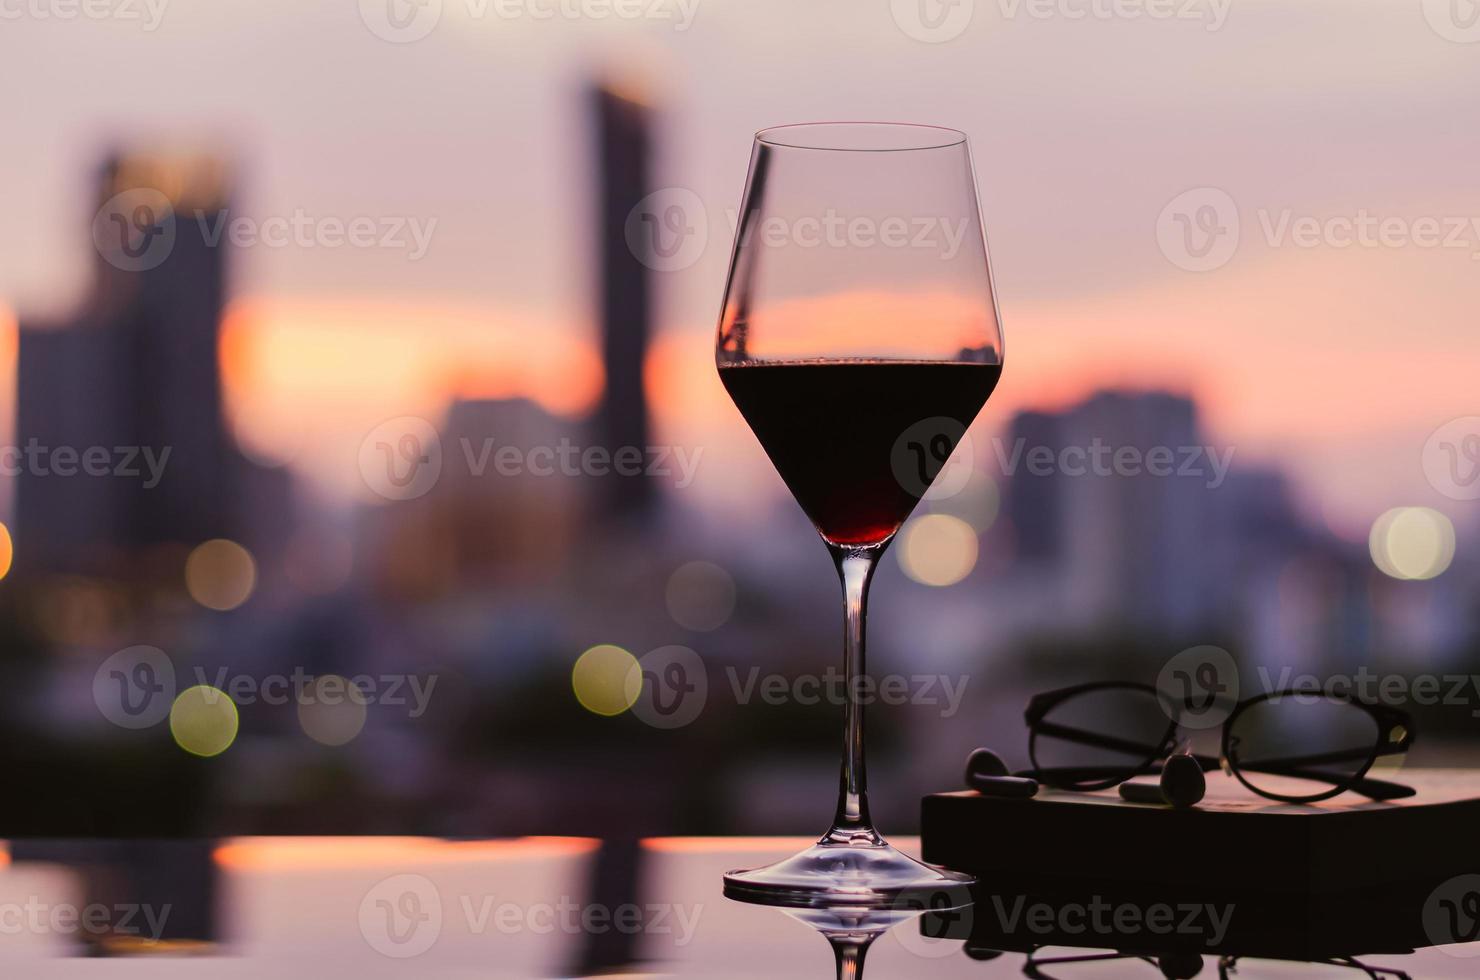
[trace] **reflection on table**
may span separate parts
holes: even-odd
[[[256,838],[213,842],[13,842],[0,863],[0,963],[23,964],[26,977],[76,976],[79,955],[113,955],[109,977],[159,977],[171,969],[163,960],[188,957],[191,977],[370,978],[395,976],[497,978],[595,975],[589,962],[593,941],[621,939],[602,948],[625,950],[624,972],[655,976],[780,978],[844,976],[969,978],[1236,977],[1338,980],[1471,977],[1480,963],[1480,942],[1384,953],[1381,938],[1317,963],[1241,955],[1238,950],[1189,951],[1181,934],[1164,950],[1119,948],[1111,908],[1109,933],[1093,927],[1064,936],[1062,916],[1023,907],[1010,895],[981,891],[973,909],[942,913],[815,917],[725,900],[721,873],[793,853],[805,839],[646,839],[636,850],[626,901],[592,901],[602,842],[584,837],[454,841],[414,838]],[[1411,906],[1392,910],[1395,918],[1424,912]],[[918,855],[918,841],[903,839],[900,846]]]

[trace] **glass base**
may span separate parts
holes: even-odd
[[[957,909],[972,904],[969,887],[976,880],[970,875],[923,865],[884,842],[866,844],[837,842],[825,839],[790,857],[759,869],[731,871],[724,876],[724,895],[738,901],[793,908],[890,910],[908,912]]]

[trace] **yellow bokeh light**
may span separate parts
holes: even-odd
[[[897,553],[900,566],[909,578],[922,584],[939,587],[952,585],[964,579],[975,567],[978,556],[978,542],[975,530],[963,520],[946,514],[931,514],[910,521],[902,531]]]
[[[1369,550],[1375,566],[1388,576],[1402,580],[1423,580],[1435,577],[1448,568],[1454,556],[1456,540],[1453,525],[1444,514],[1427,507],[1398,507],[1385,512],[1374,521],[1369,537]]]
[[[239,718],[235,702],[224,692],[208,685],[199,685],[187,689],[179,694],[172,705],[169,718],[170,730],[177,744],[188,753],[203,757],[211,757],[219,754],[231,746],[238,732]]]
[[[638,663],[631,653],[615,645],[604,644],[590,648],[579,657],[572,670],[572,687],[578,702],[589,711],[602,716],[620,715],[631,707],[640,692],[632,690],[628,682],[628,675]]]
[[[13,542],[9,529],[2,523],[0,523],[0,579],[4,578],[11,569],[14,555]]]
[[[212,539],[196,547],[187,558],[185,568],[186,587],[192,598],[201,605],[214,610],[225,611],[238,607],[250,597],[256,585],[256,564],[250,553],[236,542],[224,539]]]

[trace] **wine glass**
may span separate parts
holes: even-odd
[[[725,875],[728,896],[782,906],[888,908],[924,895],[954,894],[965,902],[970,876],[922,865],[888,845],[871,824],[866,793],[862,697],[866,598],[876,564],[898,529],[930,487],[1000,378],[1003,344],[966,136],[955,130],[908,124],[827,123],[784,126],[762,131],[755,138],[718,329],[716,356],[720,379],[793,495],[816,527],[834,559],[844,590],[846,700],[840,798],[832,827],[816,844],[776,865]]]

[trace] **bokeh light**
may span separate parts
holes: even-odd
[[[197,685],[180,693],[172,705],[169,718],[170,731],[179,747],[192,754],[204,757],[217,756],[231,746],[238,732],[239,718],[235,702],[224,692],[208,685]]]
[[[1444,514],[1427,507],[1398,507],[1385,512],[1374,521],[1369,537],[1369,549],[1376,568],[1391,577],[1403,580],[1423,580],[1432,578],[1447,570],[1454,556],[1456,543],[1454,528],[1451,522]]]
[[[0,522],[0,579],[4,578],[9,572],[13,563],[13,541],[9,530],[4,524]]]
[[[250,553],[236,542],[224,539],[212,539],[196,547],[187,558],[185,568],[186,587],[192,598],[204,607],[225,612],[238,607],[250,597],[256,585],[256,564]]]
[[[680,625],[691,630],[705,632],[715,630],[727,622],[734,610],[736,599],[736,588],[733,578],[721,566],[705,561],[693,561],[680,566],[669,578],[666,589],[666,603],[671,616]]]
[[[589,711],[602,716],[620,715],[631,707],[640,692],[631,690],[627,682],[628,674],[637,664],[636,658],[622,647],[603,643],[588,649],[577,660],[572,671],[572,687],[578,702]]]
[[[939,587],[952,585],[964,579],[975,567],[978,555],[978,542],[975,530],[960,518],[944,514],[930,514],[910,521],[902,531],[897,551],[899,564],[909,578],[922,584]]]
[[[321,744],[333,747],[342,746],[353,740],[362,731],[368,716],[368,703],[364,692],[346,678],[336,675],[325,675],[316,678],[298,699],[297,712],[300,726],[308,737]]]

